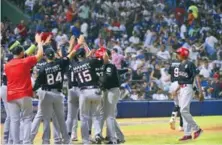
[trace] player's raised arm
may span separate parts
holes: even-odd
[[[71,59],[75,53],[85,41],[84,36],[82,35],[80,35],[77,42],[78,42],[77,45],[74,46],[75,41],[75,37],[71,36],[73,37],[70,38],[69,45],[70,43],[69,50],[71,50],[67,56],[70,60]]]
[[[43,45],[48,44],[50,42],[51,38],[51,36],[48,36],[45,42],[42,41],[42,34],[36,34],[35,36],[35,40],[38,45],[38,50],[36,55],[35,56],[37,59],[37,61],[41,60],[42,56],[43,58],[43,52],[44,54],[43,49]]]

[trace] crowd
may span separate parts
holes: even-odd
[[[188,48],[190,52],[189,59],[195,62],[199,69],[202,80],[201,81],[205,94],[205,98],[222,98],[222,83],[221,81],[222,69],[222,3],[218,0],[146,0],[98,0],[94,1],[86,0],[50,0],[46,1],[42,0],[10,0],[25,11],[30,17],[30,21],[26,22],[22,21],[15,26],[6,18],[1,19],[5,27],[2,30],[2,46],[7,54],[7,47],[10,41],[17,39],[25,46],[29,46],[34,40],[35,32],[44,32],[44,35],[53,35],[53,46],[56,51],[58,47],[65,51],[68,46],[68,39],[72,34],[77,38],[80,34],[84,35],[90,48],[99,48],[103,47],[112,50],[112,61],[118,69],[125,68],[131,68],[133,73],[128,73],[121,76],[122,83],[121,91],[123,100],[145,100],[149,99],[160,100],[165,100],[169,99],[168,91],[170,83],[170,76],[167,71],[171,62],[176,61],[175,50],[182,46]]]

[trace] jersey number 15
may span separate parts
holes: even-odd
[[[86,71],[80,72],[79,71],[78,76],[81,82],[81,83],[88,82],[92,80],[91,73],[90,75],[89,70],[84,70]]]

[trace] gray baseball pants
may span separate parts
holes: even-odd
[[[101,128],[103,128],[105,120],[107,125],[107,131],[106,129],[107,136],[112,142],[116,142],[117,139],[122,140],[124,140],[124,136],[116,120],[117,110],[117,104],[120,96],[120,92],[119,88],[114,88],[104,91],[103,92],[103,100],[101,104],[100,112],[101,118]]]
[[[46,128],[50,128],[50,121],[52,117],[53,113],[55,113],[56,118],[58,122],[59,127],[62,135],[62,139],[63,139],[62,143],[67,144],[70,142],[66,126],[65,121],[64,106],[63,101],[63,97],[64,95],[60,92],[54,89],[50,90],[52,91],[40,91],[39,94],[39,98],[41,101],[40,106],[41,110],[45,110],[43,111],[42,112],[43,118],[45,127],[47,131],[44,133],[48,134],[45,136],[50,136],[50,129],[48,129]]]
[[[11,121],[10,126],[10,130],[13,140],[13,144],[21,144],[20,139],[20,119],[25,124],[23,127],[23,136],[22,141],[23,139],[23,144],[31,144],[31,127],[33,111],[32,108],[32,98],[30,97],[25,97],[15,100],[14,100],[7,102],[7,104],[9,111]]]
[[[78,120],[79,104],[79,88],[77,87],[71,87],[73,88],[69,89],[68,94],[68,111],[66,123],[68,133],[71,135],[72,132],[74,134],[77,135]]]
[[[184,87],[180,88],[180,91],[178,99],[179,99],[179,103],[181,115],[183,119],[183,126],[185,135],[188,136],[192,134],[192,130],[194,131],[198,131],[199,129],[198,125],[196,123],[193,119],[192,115],[190,113],[190,104],[192,100],[193,96],[193,86],[190,84],[188,84]]]
[[[32,142],[33,142],[36,135],[37,135],[40,124],[43,119],[43,123],[44,123],[43,116],[42,112],[41,107],[42,100],[39,100],[38,105],[38,110],[32,123],[31,136],[31,138]],[[60,130],[59,125],[57,119],[55,115],[55,113],[53,113],[52,118],[53,128],[54,144],[60,144],[61,142],[60,134]],[[43,132],[42,140],[42,144],[50,144],[50,136],[47,136],[50,134],[50,130],[49,126],[44,125]],[[41,89],[36,92],[41,91],[42,91]]]
[[[100,120],[99,109],[100,104],[101,100],[101,95],[99,95],[96,93],[100,90],[96,89],[83,89],[85,90],[81,90],[81,93],[79,98],[80,112],[81,128],[81,132],[82,136],[83,144],[86,144],[90,143],[89,134],[89,124],[88,124],[90,117],[90,110],[92,113],[92,118],[94,126],[94,129],[95,135],[99,134],[101,131],[99,120]]]

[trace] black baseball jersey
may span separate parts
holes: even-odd
[[[99,86],[99,77],[96,72],[96,68],[100,68],[103,64],[103,61],[101,60],[87,58],[87,59],[84,60],[73,65],[74,76],[76,76],[76,79],[80,88],[90,86]]]
[[[54,89],[56,89],[61,90],[63,86],[64,74],[66,70],[70,63],[69,64],[69,59],[66,57],[60,59],[56,59],[53,61],[48,63],[48,62],[42,67],[40,69],[39,74],[36,80],[35,87],[34,85],[34,90],[36,90],[40,87],[42,87],[43,90]]]
[[[173,62],[170,66],[168,72],[171,76],[171,82],[178,81],[179,75],[179,67],[180,63],[178,62]]]
[[[102,87],[105,89],[109,89],[117,87],[120,87],[120,81],[118,71],[115,65],[114,65],[110,63],[106,64],[105,64],[103,68],[103,74],[101,82],[102,80]]]
[[[47,62],[44,58],[40,60],[36,65],[37,72],[39,72],[40,68],[42,68],[46,63],[47,65]]]
[[[69,66],[66,75],[67,73],[68,83],[69,88],[71,88],[75,86],[75,87],[78,86],[78,82],[76,80],[76,76],[75,78],[74,73],[72,65],[73,65],[77,62],[71,61],[71,64]]]
[[[180,63],[179,68],[179,74],[178,83],[181,84],[193,84],[194,79],[197,74],[199,74],[199,71],[193,62],[187,61],[184,63]]]

